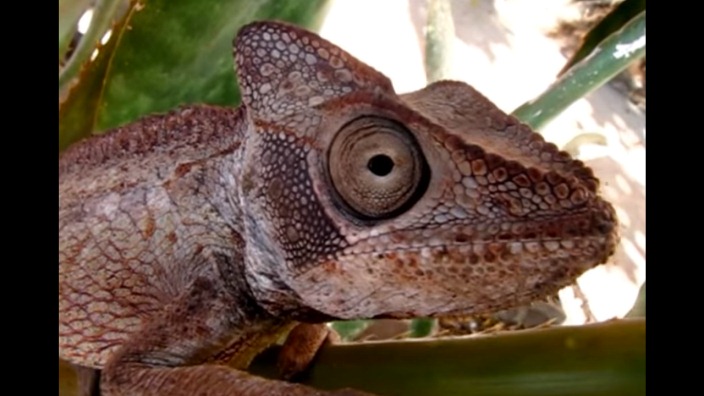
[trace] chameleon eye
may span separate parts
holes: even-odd
[[[368,219],[382,219],[394,217],[409,209],[420,197],[427,187],[429,176],[429,168],[416,140],[404,126],[394,121],[380,117],[367,116],[356,119],[343,126],[335,137],[328,155],[328,169],[334,188],[343,204],[357,216]]]

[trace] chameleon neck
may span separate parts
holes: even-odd
[[[246,124],[246,110],[205,106],[188,106],[165,115],[151,116],[102,136],[91,138],[67,150],[59,160],[59,282],[61,289],[58,306],[65,324],[60,326],[60,340],[68,359],[101,366],[115,347],[140,326],[141,321],[181,295],[195,279],[202,277],[221,280],[223,288],[239,299],[250,299],[244,277],[244,233],[237,185]],[[78,324],[90,321],[90,327],[116,329],[88,343]],[[85,312],[101,312],[97,316],[85,318]],[[257,314],[242,311],[242,320]],[[258,308],[246,302],[238,307]],[[80,356],[92,356],[87,363]],[[110,300],[109,310],[101,309]]]

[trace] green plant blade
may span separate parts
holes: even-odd
[[[605,40],[587,57],[573,67],[537,98],[524,104],[514,111],[513,115],[535,129],[539,129],[546,124],[575,101],[604,84],[634,61],[645,55],[645,11],[634,18],[619,31],[610,36]]]
[[[99,42],[110,26],[114,24],[119,17],[120,6],[124,3],[120,0],[98,0],[94,8],[93,17],[90,26],[81,40],[78,44],[73,54],[59,74],[59,96],[62,97],[66,90],[73,84],[82,66],[86,64]]]
[[[295,0],[284,2],[273,0],[143,0],[132,2],[123,19],[113,27],[111,40],[101,49],[97,58],[82,68],[78,84],[72,87],[67,99],[60,105],[59,134],[60,150],[77,140],[92,133],[106,130],[127,123],[147,114],[167,111],[181,104],[204,103],[223,105],[235,105],[239,102],[232,55],[232,41],[239,27],[257,18],[271,18],[283,20],[309,27],[316,25],[326,10],[327,0]]]
[[[625,0],[619,4],[587,33],[583,39],[580,47],[570,59],[558,74],[559,77],[571,67],[583,59],[588,55],[605,39],[610,35],[620,29],[633,18],[646,9],[645,0]]]
[[[72,38],[77,29],[77,24],[80,17],[87,9],[90,3],[90,0],[59,0],[59,61],[61,62]]]
[[[100,109],[101,97],[104,87],[105,76],[110,65],[111,55],[118,40],[112,39],[104,46],[100,47],[100,52],[94,61],[84,66],[75,83],[67,89],[66,97],[59,103],[59,151],[63,150],[71,143],[89,135],[95,128],[95,119]],[[113,28],[113,32],[117,33],[124,28],[126,20],[122,18]],[[60,98],[63,96],[60,89]]]

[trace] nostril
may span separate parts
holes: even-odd
[[[597,225],[597,231],[602,234],[607,235],[605,234],[610,234],[613,230],[615,225],[611,222],[603,221]]]
[[[613,211],[608,210],[599,213],[594,216],[594,227],[599,234],[605,235],[610,234],[613,232],[617,223]]]

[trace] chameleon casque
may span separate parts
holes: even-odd
[[[233,44],[242,103],[239,109],[195,104],[161,115],[151,116],[72,146],[59,159],[59,357],[79,366],[102,370],[99,389],[103,395],[302,395],[337,393],[252,376],[244,371],[254,355],[301,322],[325,334],[324,322],[333,319],[433,316],[452,313],[481,313],[526,303],[564,287],[586,270],[606,261],[618,244],[617,221],[612,206],[597,195],[599,182],[590,169],[499,109],[468,84],[443,80],[413,93],[396,94],[388,78],[313,33],[277,22],[258,22],[242,27]]]

